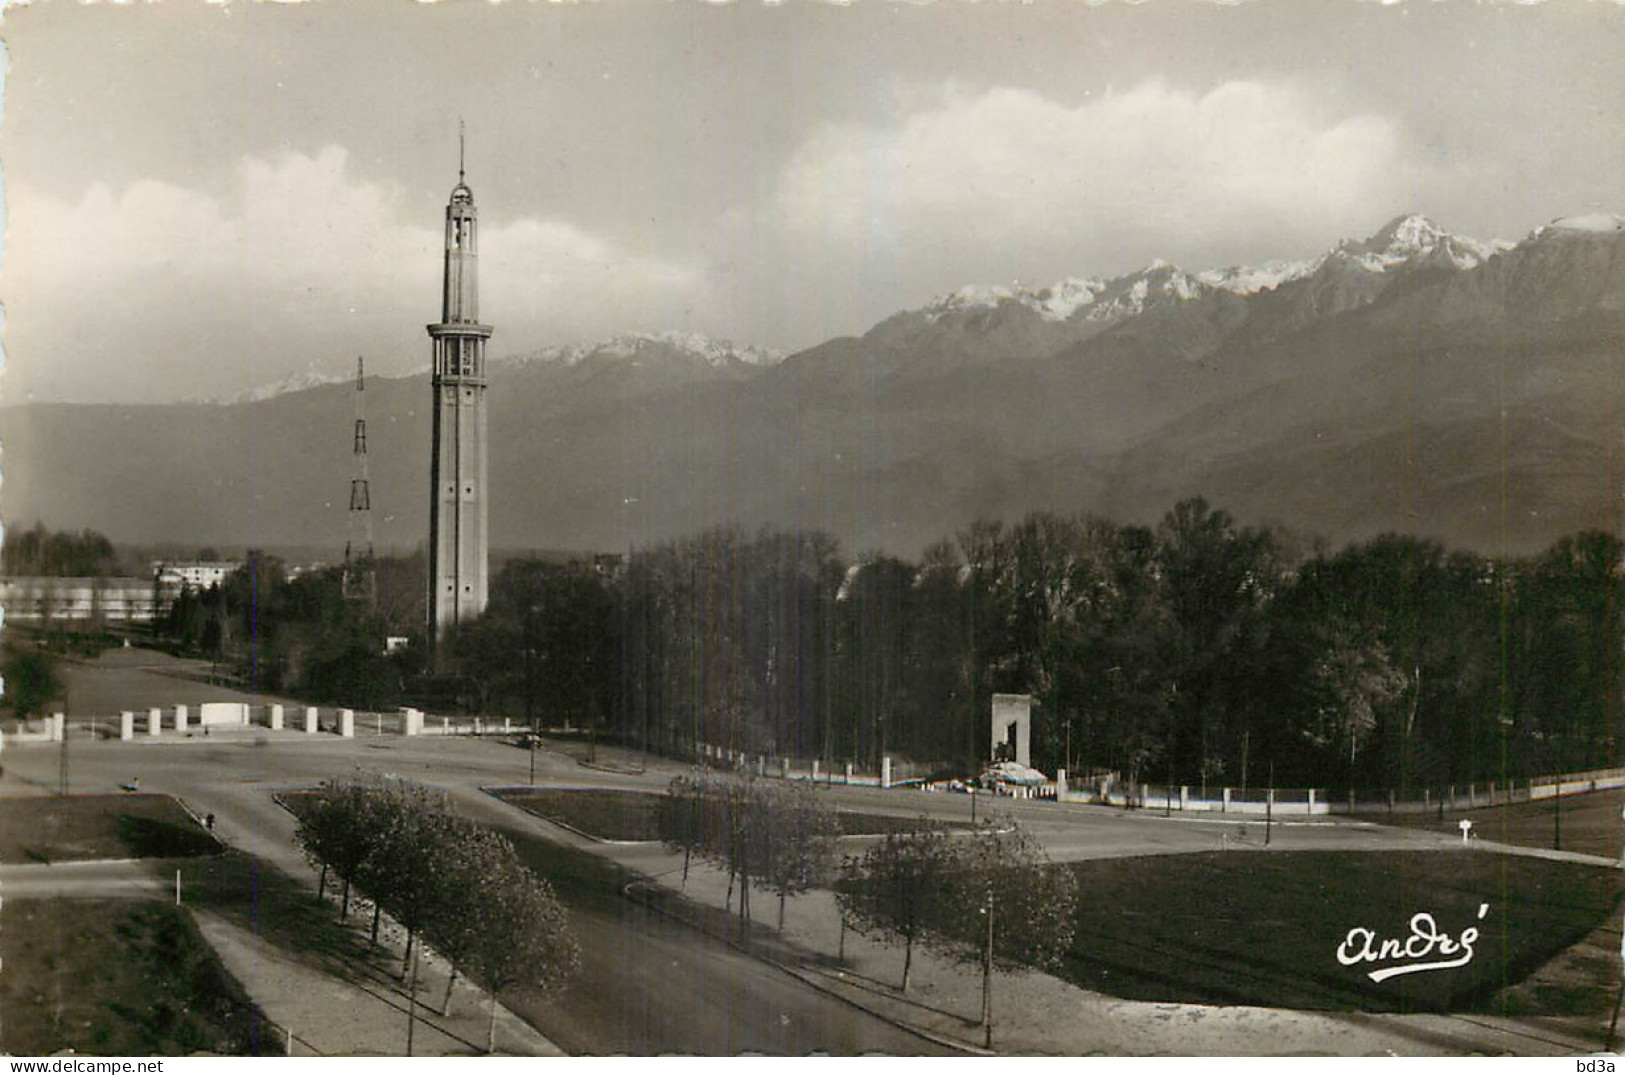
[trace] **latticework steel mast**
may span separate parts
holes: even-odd
[[[344,592],[346,597],[371,602],[375,596],[374,555],[368,467],[365,397],[364,359],[358,356],[355,393],[355,416],[353,430],[353,465],[350,485],[348,537],[344,555]]]

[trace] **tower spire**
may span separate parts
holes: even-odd
[[[433,410],[429,567],[429,627],[431,660],[439,667],[436,645],[449,627],[475,619],[485,610],[488,596],[486,378],[485,349],[493,328],[479,321],[477,274],[478,256],[478,220],[472,192],[464,181],[465,126],[459,119],[459,181],[450,194],[445,213],[444,272],[441,319],[427,327],[433,350],[432,376]]]

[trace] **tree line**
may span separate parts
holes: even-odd
[[[219,663],[250,689],[291,694],[314,701],[376,710],[396,706],[406,698],[410,681],[423,670],[422,640],[425,600],[423,556],[366,558],[351,567],[352,572],[370,571],[375,581],[370,599],[360,600],[346,594],[344,568],[330,567],[293,574],[279,557],[251,550],[244,564],[221,584],[202,590],[185,589],[165,607],[154,625],[156,633],[179,651],[203,655]],[[386,640],[392,636],[415,639],[417,645],[395,654],[386,653]]]
[[[486,617],[462,631],[455,651],[488,705],[546,722],[589,726],[649,750],[684,757],[700,742],[752,753],[855,761],[875,768],[887,753],[964,774],[987,758],[992,693],[1032,693],[1036,703],[1033,751],[1038,768],[1219,787],[1306,784],[1325,787],[1419,787],[1614,765],[1625,696],[1625,549],[1614,535],[1593,531],[1566,537],[1534,557],[1491,558],[1415,537],[1387,535],[1336,550],[1278,529],[1247,526],[1198,498],[1179,503],[1154,526],[1124,525],[1096,517],[1033,513],[1015,525],[980,520],[912,561],[881,553],[850,561],[825,533],[724,528],[634,551],[616,572],[519,560],[499,571]]]
[[[778,930],[783,931],[786,899],[817,887],[833,887],[843,929],[905,945],[900,991],[907,991],[917,943],[963,963],[979,964],[983,973],[982,1021],[991,1047],[993,968],[1053,967],[1070,948],[1077,909],[1076,877],[1048,860],[1039,843],[1009,818],[990,819],[972,831],[952,834],[924,817],[874,843],[865,854],[835,862],[834,839],[841,831],[833,811],[811,782],[762,780],[700,771],[674,778],[656,808],[662,844],[684,856],[682,882],[685,887],[695,858],[728,873],[725,910],[732,910],[737,881],[739,936],[748,939],[753,882],[778,896]]]
[[[1490,557],[1393,534],[1335,549],[1280,530],[1245,525],[1199,498],[1178,503],[1155,526],[1125,525],[1097,517],[1035,513],[1012,525],[983,519],[911,560],[879,552],[853,560],[826,533],[725,527],[635,550],[617,565],[512,559],[494,575],[487,613],[454,629],[444,646],[456,690],[427,700],[550,726],[572,725],[668,756],[693,757],[697,744],[877,768],[886,754],[963,776],[987,759],[992,693],[1030,693],[1036,701],[1032,745],[1036,767],[1214,787],[1286,786],[1419,788],[1615,765],[1625,699],[1625,546],[1597,530],[1565,537],[1532,557]],[[220,590],[178,600],[161,626],[172,638],[235,663],[251,685],[369,709],[408,701],[423,670],[424,559],[379,557],[377,606],[344,600],[338,571],[288,577],[271,557],[255,557]],[[413,635],[418,646],[384,657],[385,634]]]
[[[839,832],[834,813],[809,784],[745,779],[698,772],[674,778],[658,805],[657,820],[661,840],[669,850],[684,854],[683,882],[686,886],[692,859],[697,858],[727,871],[729,885],[724,910],[731,910],[736,880],[739,888],[738,918],[742,937],[746,936],[752,916],[750,897],[752,880],[767,887],[778,896],[778,925],[782,931],[786,899],[827,879],[834,838]]]
[[[499,991],[518,985],[558,986],[568,979],[579,963],[579,950],[562,908],[547,882],[524,867],[507,838],[452,812],[440,793],[397,781],[335,781],[296,805],[298,842],[320,873],[317,895],[323,894],[330,869],[342,881],[341,915],[350,913],[352,886],[369,896],[374,906],[370,938],[376,944],[381,914],[387,914],[408,931],[402,971],[415,1012],[418,944],[425,941],[452,965],[440,1011],[447,1015],[458,971],[478,979],[489,993],[488,1052],[495,1049],[495,1003]]]
[[[91,578],[117,576],[124,573],[118,552],[109,538],[93,530],[85,529],[79,532],[48,530],[41,521],[30,529],[7,532],[0,553],[0,570],[6,577],[64,577]]]

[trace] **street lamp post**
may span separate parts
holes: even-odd
[[[1622,1003],[1625,1003],[1625,971],[1622,971],[1621,985],[1616,997],[1616,1003],[1613,1011],[1605,1044],[1605,1051],[1613,1051],[1616,1031]],[[1625,963],[1625,934],[1622,934],[1621,953],[1622,963]],[[1622,808],[1622,820],[1625,820],[1625,808]],[[1624,854],[1621,859],[1625,859]]]
[[[994,937],[994,918],[995,898],[993,889],[990,885],[984,910],[987,921],[986,946],[984,956],[983,1004],[984,1048],[992,1050],[993,1024],[993,1014],[991,992],[991,978],[993,963]]]
[[[537,610],[536,606],[531,606],[526,612],[523,626],[524,684],[524,699],[526,722],[529,729],[528,745],[529,765],[529,785],[535,786],[535,757],[538,732],[533,700],[534,688],[534,616]]]

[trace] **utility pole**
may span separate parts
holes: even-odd
[[[343,596],[364,601],[369,612],[376,606],[376,580],[368,468],[367,427],[365,415],[365,390],[364,357],[357,357],[355,391],[355,415],[353,429],[353,462],[349,501],[349,536],[345,546],[342,582]]]

